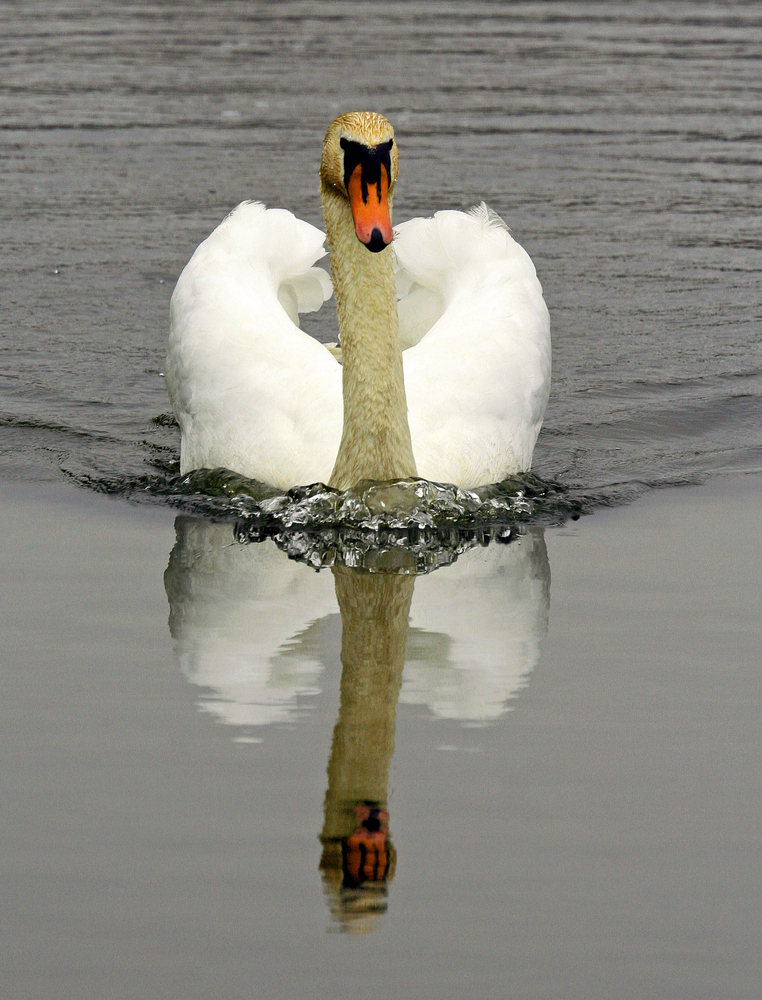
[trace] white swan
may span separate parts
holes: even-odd
[[[198,248],[181,275],[173,295],[166,374],[170,398],[181,429],[181,470],[223,466],[280,488],[321,481],[343,490],[363,479],[382,480],[414,476],[473,488],[528,469],[547,401],[551,369],[548,314],[532,261],[496,215],[483,205],[469,213],[442,210],[430,219],[414,219],[395,228],[392,246],[391,209],[399,155],[391,124],[377,113],[344,114],[331,124],[325,138],[320,170],[322,196],[341,339],[341,364],[330,350],[298,329],[298,312],[317,310],[331,294],[331,280],[314,263],[324,255],[322,232],[287,212],[248,202],[239,205]]]

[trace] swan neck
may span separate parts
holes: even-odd
[[[344,413],[342,437],[329,485],[338,489],[346,489],[365,479],[380,481],[416,476],[408,423],[391,246],[378,253],[371,253],[357,238],[349,204],[343,196],[324,184],[322,194],[342,350],[342,374]]]

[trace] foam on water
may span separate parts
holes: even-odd
[[[424,573],[454,561],[465,550],[494,541],[506,544],[519,536],[530,522],[558,522],[591,509],[591,501],[530,473],[472,490],[416,478],[379,483],[366,480],[343,492],[319,483],[294,488],[284,493],[225,469],[197,470],[186,475],[161,475],[127,478],[72,477],[83,486],[134,500],[166,502],[189,513],[235,522],[235,536],[242,544],[272,538],[290,557],[319,568],[341,565],[383,572]]]

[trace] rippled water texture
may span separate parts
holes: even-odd
[[[757,4],[438,4],[396,3],[361,6],[346,3],[206,4],[43,3],[5,5],[5,59],[0,85],[3,174],[2,345],[0,470],[15,477],[53,478],[62,470],[105,491],[167,494],[179,451],[162,376],[170,290],[194,247],[238,201],[252,196],[321,224],[316,171],[324,126],[342,109],[365,106],[381,109],[396,125],[402,155],[395,220],[486,200],[504,217],[535,260],[552,316],[554,380],[548,413],[535,455],[535,473],[593,501],[626,499],[649,485],[699,479],[716,470],[759,468],[760,360],[759,342],[761,15]],[[335,336],[331,304],[309,327],[322,340]]]

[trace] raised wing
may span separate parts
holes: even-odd
[[[403,355],[410,427],[418,473],[427,479],[475,484],[494,482],[530,467],[532,453],[547,402],[551,369],[549,319],[534,266],[526,252],[512,239],[503,221],[484,204],[467,213],[443,210],[430,219],[414,219],[397,227],[394,244],[398,270],[399,308],[403,344],[411,344]]]
[[[182,432],[181,471],[204,467],[227,466],[243,474],[285,488],[296,482],[325,481],[329,477],[341,437],[341,368],[329,351],[298,328],[298,313],[317,310],[331,295],[330,278],[315,262],[325,255],[323,233],[287,212],[247,201],[238,206],[197,249],[181,275],[171,301],[171,323],[166,373],[170,397]]]

